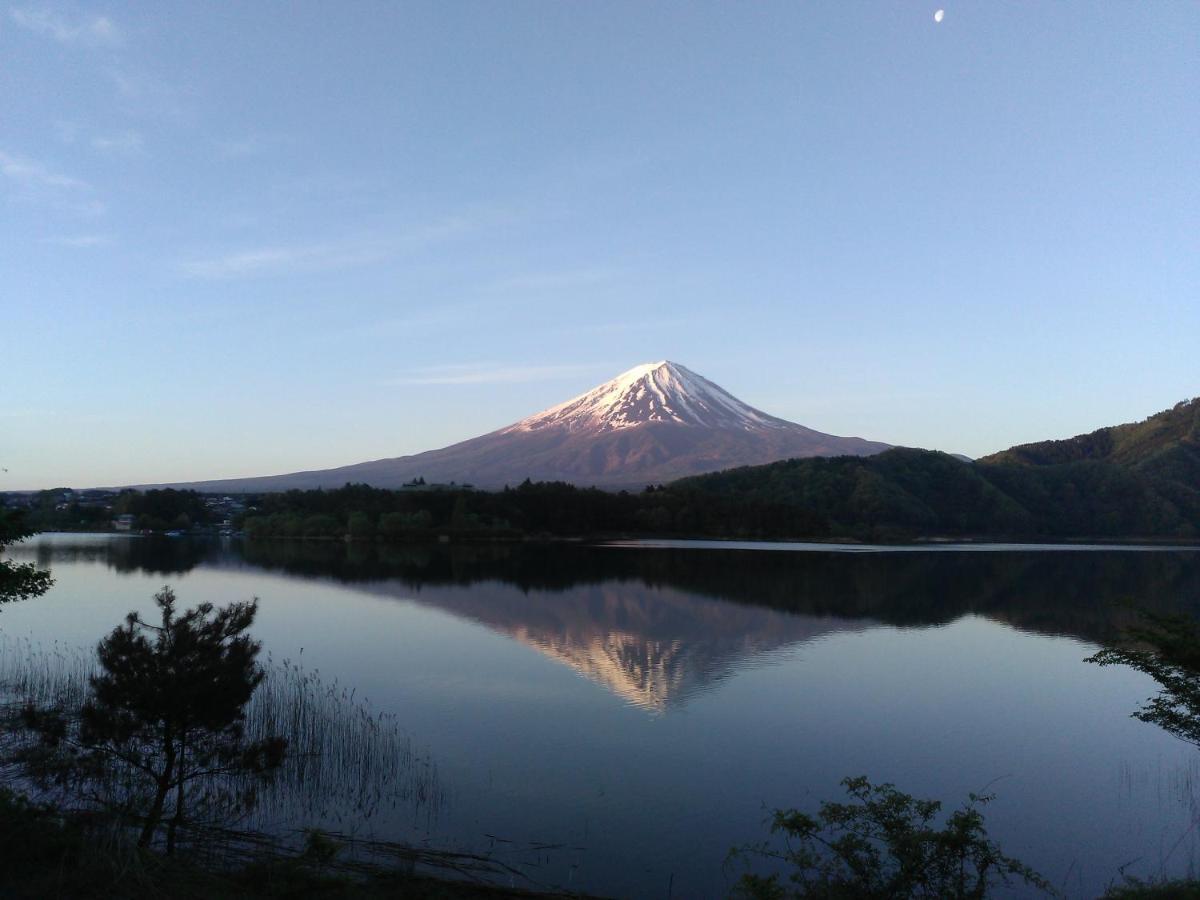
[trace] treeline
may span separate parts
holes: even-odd
[[[392,491],[351,484],[336,490],[293,491],[262,495],[254,500],[255,510],[246,515],[241,525],[248,536],[372,539],[392,540],[428,537],[448,533],[474,537],[662,535],[760,538],[785,536],[827,537],[827,520],[802,508],[765,498],[717,497],[691,488],[652,487],[638,493],[605,491],[559,483],[527,483],[495,492],[464,489],[417,491]]]
[[[30,497],[28,507],[24,512],[28,523],[35,531],[109,531],[113,519],[126,514],[134,516],[132,530],[165,531],[171,529],[184,530],[213,523],[215,517],[205,504],[203,495],[191,490],[159,489],[144,491],[125,489],[113,495],[96,496],[91,492],[78,492],[65,488],[57,488],[38,492]]]
[[[1026,540],[1080,538],[1200,538],[1200,492],[1195,487],[1125,466],[1093,460],[1038,467],[969,463],[939,452],[898,448],[872,457],[813,458],[738,469],[688,479],[636,493],[583,489],[560,483],[529,483],[497,492],[467,490],[391,491],[350,484],[338,490],[263,495],[243,524],[247,535],[397,540],[447,534],[498,538],[536,535],[589,537],[626,535],[739,538],[845,538],[874,541],[900,541],[932,536]]]
[[[830,533],[873,539],[901,539],[911,536],[1042,538],[1124,538],[1139,537],[1194,538],[1200,536],[1200,491],[1196,485],[1108,461],[1084,460],[1058,465],[1034,466],[964,462],[945,453],[899,448],[871,457],[814,458],[736,469],[677,482],[672,489],[703,491],[707,496],[769,501],[806,509],[825,518]]]
[[[213,518],[205,504],[203,496],[196,491],[168,489],[141,492],[129,490],[121,492],[113,503],[113,516],[129,514],[134,516],[134,528],[144,530],[186,529],[199,525],[210,524]]]

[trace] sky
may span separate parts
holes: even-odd
[[[936,23],[937,3],[514,2],[260,3],[0,4],[0,490],[248,476],[340,465],[432,449],[497,428],[575,395],[640,363],[670,358],[711,379],[754,407],[826,432],[980,455],[1013,445],[1140,419],[1200,391],[1200,3],[949,3]]]

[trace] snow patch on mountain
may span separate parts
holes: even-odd
[[[692,426],[751,431],[789,427],[790,423],[771,416],[741,402],[717,385],[679,364],[664,360],[637,366],[609,381],[577,397],[526,418],[504,429],[500,433],[529,432],[558,428],[569,433],[614,431],[652,423],[672,423]]]

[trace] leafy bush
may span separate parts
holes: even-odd
[[[1022,862],[1005,855],[987,836],[980,807],[993,798],[971,794],[967,805],[951,814],[940,829],[933,824],[942,806],[938,801],[920,800],[903,793],[890,784],[872,785],[864,776],[842,780],[852,803],[823,802],[816,817],[792,809],[773,812],[771,832],[785,837],[782,849],[769,841],[732,850],[732,858],[758,857],[791,866],[786,885],[777,873],[765,876],[747,872],[740,881],[735,895],[756,900],[785,900],[791,898],[852,898],[858,900],[916,898],[984,898],[995,883],[1007,884],[1015,879],[1036,890],[1053,893],[1047,882]]]

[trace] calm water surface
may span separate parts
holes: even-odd
[[[1081,661],[1130,619],[1123,602],[1200,614],[1200,552],[1179,549],[911,548],[899,552],[791,544],[774,553],[728,544],[513,547],[368,547],[296,542],[252,543],[45,534],[13,552],[50,568],[57,582],[48,595],[0,611],[0,632],[12,638],[90,648],[131,609],[150,610],[154,591],[169,582],[184,604],[261,598],[256,633],[274,660],[296,659],[396,716],[437,762],[448,799],[434,817],[396,809],[355,826],[365,835],[496,853],[541,882],[627,897],[723,897],[738,872],[722,865],[731,846],[761,838],[767,809],[840,798],[839,779],[859,773],[956,807],[971,790],[998,794],[986,814],[993,837],[1072,896],[1093,896],[1125,870],[1143,876],[1186,873],[1200,858],[1196,828],[1200,751],[1128,716],[1156,688],[1145,676]]]

